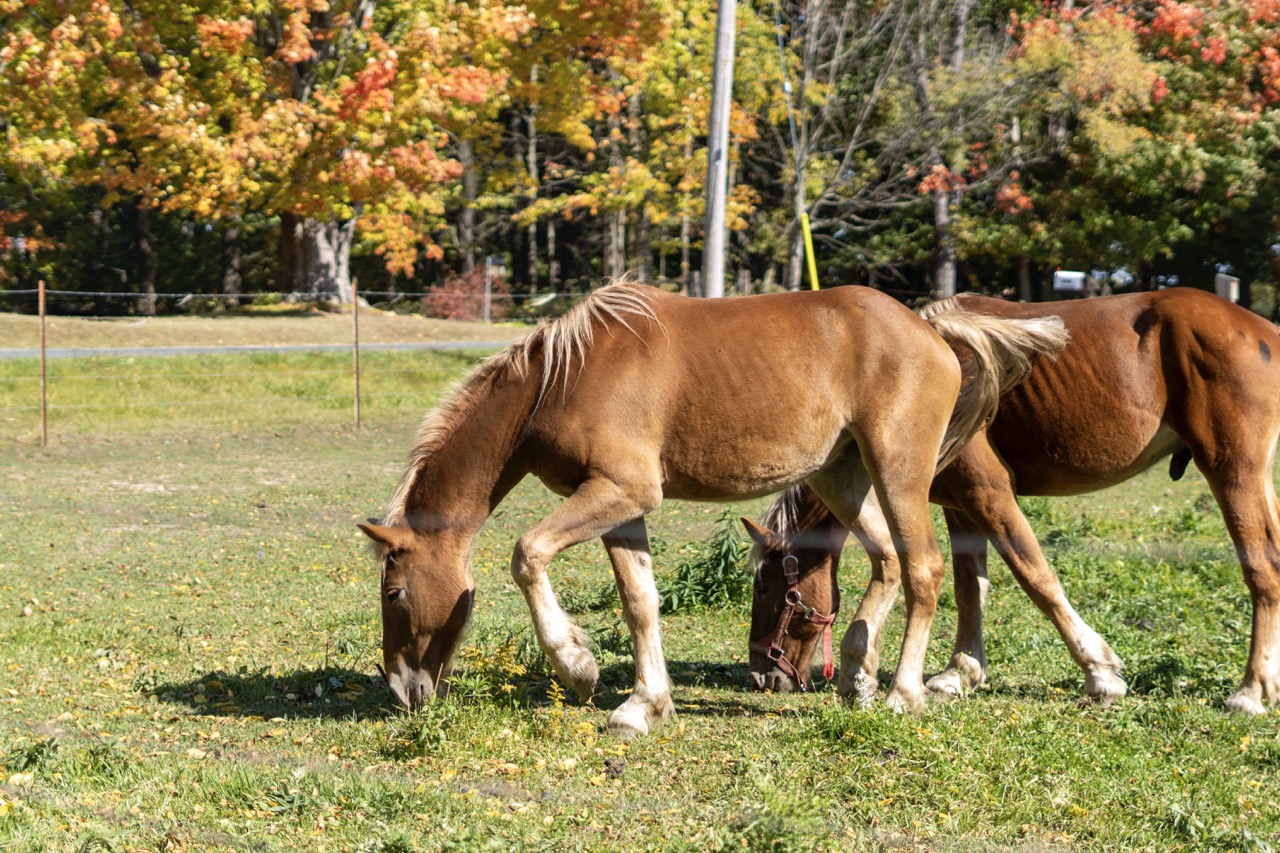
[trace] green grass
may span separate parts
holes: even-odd
[[[50,360],[47,374],[49,433],[52,440],[88,433],[139,433],[157,429],[202,430],[212,429],[247,430],[314,424],[342,426],[354,423],[352,361],[350,353],[300,352],[182,357],[112,357]],[[476,361],[479,351],[412,352],[370,351],[361,356],[361,414],[373,421],[410,417],[431,407],[450,382]],[[28,443],[39,438],[39,367],[35,359],[0,360],[0,437]]]
[[[1051,625],[1032,607],[994,556],[987,626],[992,683],[977,695],[911,716],[844,705],[829,692],[787,697],[748,693],[746,605],[679,610],[662,618],[678,716],[648,738],[621,744],[602,731],[607,710],[622,702],[632,679],[630,645],[615,602],[599,600],[609,574],[602,547],[582,546],[558,560],[552,576],[595,643],[605,688],[593,707],[565,699],[535,645],[523,601],[506,571],[512,544],[557,501],[533,481],[521,485],[483,529],[474,555],[479,597],[453,697],[412,716],[397,712],[372,668],[379,658],[377,571],[353,522],[379,511],[394,488],[418,415],[469,362],[457,356],[414,353],[375,365],[411,371],[366,408],[367,428],[353,431],[348,408],[303,401],[237,409],[237,405],[107,408],[54,420],[56,441],[45,451],[12,439],[0,479],[0,850],[362,851],[531,849],[810,850],[1264,850],[1280,845],[1280,740],[1274,712],[1256,720],[1225,716],[1218,710],[1242,672],[1250,627],[1248,598],[1218,514],[1196,472],[1173,484],[1161,469],[1100,495],[1025,504],[1076,607],[1127,662],[1132,695],[1108,710],[1079,703],[1081,679]],[[199,361],[58,363],[70,375],[106,372],[162,401],[194,394],[182,372],[248,373],[262,364],[244,356]],[[668,503],[650,518],[666,584],[721,531],[724,507]],[[955,608],[947,591],[934,629],[928,668],[939,670],[948,658]],[[867,578],[866,558],[849,553],[841,574],[848,615]],[[273,381],[328,364],[323,356],[267,362]],[[894,615],[881,679],[887,683],[902,625]],[[763,501],[728,508],[758,518]],[[120,392],[94,391],[103,406]]]

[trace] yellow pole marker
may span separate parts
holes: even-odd
[[[807,212],[802,212],[800,218],[804,240],[810,284],[811,289],[815,291],[819,289],[815,257],[809,218]]]

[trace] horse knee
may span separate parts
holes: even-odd
[[[540,547],[537,541],[528,537],[522,537],[517,543],[513,551],[510,567],[511,574],[515,582],[523,589],[528,587],[544,573],[553,556]]]

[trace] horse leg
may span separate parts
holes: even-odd
[[[1119,674],[1124,665],[1100,635],[1082,619],[1069,602],[1058,578],[1049,565],[1034,533],[1017,503],[1013,484],[1002,461],[985,441],[977,438],[941,477],[943,488],[983,535],[993,543],[1020,585],[1038,608],[1053,622],[1073,658],[1085,673],[1085,694],[1106,704],[1126,694],[1127,686]]]
[[[548,567],[556,555],[573,545],[602,536],[629,521],[643,516],[660,502],[660,489],[656,497],[638,498],[614,482],[595,478],[584,483],[550,515],[522,536],[513,551],[511,572],[529,607],[538,640],[557,674],[586,702],[594,695],[599,673],[597,664],[589,649],[586,634],[568,619],[549,584]]]
[[[959,696],[984,684],[988,675],[982,627],[983,614],[989,586],[987,571],[987,540],[981,531],[963,512],[945,508],[944,514],[950,536],[953,559],[953,582],[958,614],[957,633],[950,662],[946,669],[925,683],[930,692]]]
[[[871,564],[871,576],[865,592],[841,642],[841,663],[837,685],[839,695],[856,699],[861,705],[869,705],[879,688],[878,671],[883,625],[897,597],[900,584],[900,565],[890,532],[878,505],[870,481],[864,478],[855,488],[844,490],[845,499],[851,505],[859,506],[851,531],[858,539],[867,553]]]
[[[1206,476],[1222,510],[1227,527],[1240,558],[1244,578],[1252,599],[1252,630],[1250,650],[1243,679],[1239,687],[1226,701],[1227,711],[1255,714],[1265,713],[1266,704],[1280,702],[1280,509],[1270,475],[1270,458],[1265,466],[1237,466],[1231,471],[1207,469]]]
[[[639,518],[616,529],[602,537],[614,571],[624,616],[630,630],[636,666],[636,681],[630,697],[609,716],[608,728],[620,736],[644,735],[651,725],[670,715],[674,709],[659,629],[660,601],[655,582],[644,520]]]
[[[899,662],[885,702],[897,710],[917,711],[923,708],[926,696],[923,680],[923,666],[929,632],[944,571],[944,564],[933,533],[929,511],[929,489],[933,474],[932,467],[919,464],[920,446],[938,446],[944,424],[938,424],[938,437],[917,446],[893,431],[858,436],[862,462],[875,487],[875,494],[900,565],[906,602],[907,619]],[[842,490],[830,488],[829,475],[824,474],[809,482],[840,520],[853,530],[867,502],[851,504]],[[873,602],[874,607],[886,607],[884,599]]]

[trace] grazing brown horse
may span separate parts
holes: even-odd
[[[388,684],[399,702],[412,707],[444,691],[454,651],[473,604],[474,584],[468,565],[474,535],[506,494],[529,473],[567,500],[518,540],[510,567],[530,609],[539,642],[561,678],[584,698],[594,694],[599,672],[584,635],[560,608],[547,577],[552,558],[575,544],[600,537],[610,558],[633,643],[637,674],[633,692],[609,717],[609,729],[624,736],[644,733],[673,708],[658,626],[659,604],[643,518],[666,498],[719,502],[769,494],[807,479],[835,512],[853,521],[858,509],[846,501],[848,482],[871,481],[903,565],[908,627],[889,700],[899,707],[918,708],[924,703],[923,657],[943,569],[928,515],[928,489],[938,461],[970,438],[991,411],[1007,371],[1023,375],[1031,355],[1060,350],[1066,336],[1057,320],[1014,323],[958,312],[949,333],[986,352],[962,395],[962,366],[932,326],[884,294],[863,288],[700,301],[625,283],[601,289],[559,319],[483,363],[421,426],[406,473],[380,522],[362,525],[382,558],[383,655]]]
[[[1085,674],[1085,693],[1105,700],[1125,694],[1120,660],[1072,608],[1016,502],[1016,495],[1074,495],[1121,483],[1170,454],[1172,478],[1179,479],[1191,459],[1203,472],[1224,514],[1253,602],[1252,641],[1244,679],[1225,704],[1229,710],[1260,714],[1280,697],[1280,513],[1271,476],[1280,424],[1280,337],[1271,323],[1209,293],[1188,289],[1171,290],[1034,306],[966,295],[953,302],[967,310],[1009,318],[1060,315],[1070,334],[1070,343],[1056,360],[1038,360],[1028,379],[1004,397],[995,418],[932,483],[931,500],[943,506],[952,541],[958,632],[949,668],[928,682],[931,690],[954,693],[983,684],[987,674],[981,621],[986,589],[987,540],[991,541],[1035,604],[1051,619]],[[839,607],[835,573],[847,531],[814,493],[801,487],[790,491],[772,506],[763,528],[747,523],[756,544],[758,573],[751,637],[757,639],[774,630],[785,608],[781,561],[789,553],[797,578],[790,596],[823,617]],[[842,643],[839,692],[866,698],[875,691],[881,625],[896,595],[901,562],[877,508],[868,503],[851,528],[871,556],[872,579]],[[823,639],[823,625],[804,619],[805,608],[791,618],[787,637],[778,643],[785,666],[754,650],[750,662],[758,686],[790,690]]]

